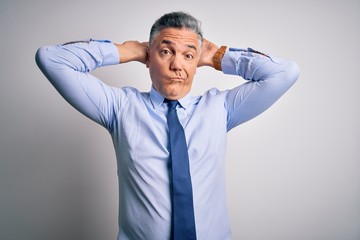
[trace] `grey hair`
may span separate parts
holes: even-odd
[[[168,28],[175,28],[179,29],[184,28],[191,30],[198,35],[199,43],[200,47],[202,44],[203,36],[201,28],[201,22],[189,14],[188,14],[184,12],[172,12],[167,14],[166,14],[161,17],[153,24],[151,28],[149,42],[149,44],[150,48],[152,44],[154,39],[159,32],[163,29]]]

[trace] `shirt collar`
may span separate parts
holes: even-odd
[[[150,99],[154,108],[156,108],[160,106],[164,101],[165,98],[159,93],[158,93],[156,89],[152,86],[151,88],[150,95]],[[182,98],[178,100],[181,106],[182,107],[186,110],[189,106],[190,105],[191,95],[188,93]]]
[[[155,108],[159,107],[163,102],[164,101],[164,97],[159,94],[153,86],[151,88],[150,95],[150,99],[153,106]]]

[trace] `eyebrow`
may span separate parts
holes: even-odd
[[[163,39],[160,44],[164,44],[173,45],[174,43],[172,41],[165,39]],[[195,45],[187,44],[186,45],[187,47],[195,50],[196,52],[197,50],[197,49]]]

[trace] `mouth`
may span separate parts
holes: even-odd
[[[180,76],[173,76],[168,78],[172,81],[182,81],[186,79]]]

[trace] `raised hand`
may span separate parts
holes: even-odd
[[[148,52],[148,42],[131,41],[127,41],[121,44],[115,44],[118,50],[120,57],[120,63],[124,63],[132,61],[137,61],[142,63],[145,64],[147,60]]]
[[[207,66],[214,67],[213,58],[215,54],[219,48],[215,44],[211,42],[206,39],[203,39],[201,54],[198,64],[198,67]]]

